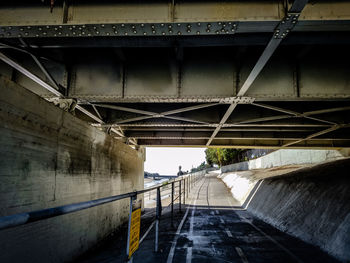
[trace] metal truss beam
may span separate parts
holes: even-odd
[[[146,115],[147,116],[142,116],[128,119],[121,121],[118,122],[118,124],[121,124],[130,122],[143,120],[153,118],[164,118],[183,121],[196,123],[201,124],[208,124],[208,123],[200,121],[182,117],[176,116],[168,116],[175,114],[190,111],[192,111],[204,108],[211,107],[218,105],[220,104],[218,103],[209,103],[211,104],[206,104],[196,105],[192,106],[164,112],[160,113],[158,113],[147,111],[131,108],[114,105],[104,104],[95,104],[95,106],[112,109],[129,112]]]
[[[292,140],[299,142],[303,141],[306,136],[309,132],[244,132],[229,132],[221,132],[216,136],[215,140],[235,140],[239,139],[246,140]],[[125,135],[129,137],[140,139],[172,139],[189,139],[193,140],[200,139],[206,139],[210,138],[210,132],[193,131],[191,132],[187,131],[183,132],[169,131],[131,131],[127,131]],[[350,136],[345,133],[334,136],[317,138],[317,140],[350,140]],[[316,133],[322,135],[323,130]],[[308,139],[314,139],[312,137]]]
[[[261,107],[289,114],[293,117],[301,117],[321,122],[335,125],[337,123],[318,118],[312,117],[309,116],[314,115],[320,114],[319,112],[327,113],[328,112],[334,112],[339,111],[350,110],[350,107],[344,107],[333,109],[327,109],[320,111],[309,112],[301,113],[289,110],[288,110],[278,107],[268,105],[259,103],[253,103],[253,105],[260,107]]]
[[[350,127],[350,125],[348,124],[337,124],[327,129],[320,131],[316,133],[314,133],[304,138],[288,143],[285,144],[281,147],[285,147],[284,148],[292,145],[297,144],[304,141],[311,140],[316,137],[332,132],[341,128],[346,128]]]
[[[58,37],[112,36],[119,35],[123,36],[142,35],[156,35],[165,36],[183,34],[209,34],[231,34],[235,31],[242,33],[253,32],[272,32],[283,16],[284,8],[282,1],[227,1],[223,3],[216,1],[170,1],[144,1],[137,4],[123,1],[103,1],[103,5],[96,1],[85,3],[78,1],[64,1],[63,5],[56,3],[51,14],[49,6],[44,3],[32,5],[29,3],[25,5],[16,1],[9,1],[0,7],[0,25],[7,30],[0,30],[0,37],[47,37],[51,36]],[[330,27],[334,29],[334,21],[347,20],[350,16],[343,10],[348,10],[350,6],[346,1],[322,1],[322,4],[309,4],[305,13],[302,18],[306,23],[297,26],[297,30],[325,30]],[[299,10],[304,3],[300,1],[296,1],[290,10]],[[237,23],[237,28],[233,32],[230,26]]]
[[[27,53],[32,57],[32,58],[40,69],[44,74],[48,80],[49,80],[56,90],[60,91],[61,88],[59,86],[52,76],[47,70],[45,67],[37,57],[30,52]],[[29,49],[29,47],[26,42],[22,39],[21,38],[19,39],[23,46],[27,49]]]
[[[199,124],[169,123],[162,122],[160,123],[136,123],[118,124],[112,123],[114,124],[101,124],[97,123],[93,124],[94,126],[103,127],[116,127],[118,126],[127,128],[132,127],[167,127],[171,128],[176,127],[187,127],[194,128],[211,127],[216,128],[219,124],[214,123],[208,124]],[[329,127],[332,125],[320,124],[297,123],[288,122],[290,123],[281,123],[267,124],[263,124],[259,123],[259,124],[254,123],[250,124],[230,124],[226,123],[222,126],[225,127],[250,127],[254,128],[261,127],[272,127],[276,128],[281,127],[283,128],[288,127],[295,127],[312,128],[316,128]]]
[[[29,78],[56,96],[60,98],[65,98],[65,96],[59,91],[44,81],[16,62],[1,52],[0,53],[0,60],[1,60],[7,64],[14,68]],[[105,124],[104,123],[101,119],[85,109],[81,106],[77,105],[78,106],[74,107],[89,117],[101,124]],[[122,137],[125,136],[120,132],[113,128],[113,132]],[[39,64],[41,62],[37,60]],[[44,67],[43,70],[47,70]]]
[[[165,23],[115,23],[71,24],[45,25],[44,23],[41,25],[19,26],[15,25],[4,25],[0,26],[0,39],[32,38],[43,39],[60,39],[69,38],[73,39],[82,38],[86,40],[97,38],[112,38],[116,37],[123,38],[133,38],[140,37],[144,38],[151,37],[172,37],[174,38],[196,36],[227,36],[231,37],[236,34],[259,33],[272,33],[278,24],[278,21],[249,21],[224,21],[197,22]],[[293,31],[298,32],[346,31],[350,25],[349,20],[333,20],[317,21],[311,20],[309,21],[300,21]]]
[[[235,139],[227,140],[217,140],[215,139],[213,143],[210,147],[217,148],[238,148],[245,149],[243,148],[252,149],[284,149],[283,145],[290,142],[289,140],[258,140],[260,139],[248,140],[241,139],[233,140]],[[174,146],[195,147],[206,147],[206,140],[204,139],[162,139],[155,140],[151,139],[139,139],[138,143],[147,147],[169,147]],[[287,148],[294,149],[340,149],[346,147],[350,147],[350,140],[315,140],[306,141],[302,144],[296,144]]]
[[[277,127],[265,128],[258,128],[242,127],[240,128],[223,128],[222,127],[221,132],[309,132],[313,130],[315,129],[297,128],[281,128]],[[128,127],[126,132],[143,131],[150,131],[154,132],[163,131],[184,132],[212,132],[215,130],[212,128],[184,128],[178,127],[180,128],[164,127]]]
[[[295,0],[286,17],[283,18],[276,28],[273,36],[252,70],[244,83],[237,94],[237,96],[244,96],[250,87],[270,58],[282,41],[286,36],[294,27],[300,15],[300,13],[304,8],[308,1],[306,0]],[[238,104],[232,103],[221,120],[219,126],[215,130],[205,146],[209,146],[213,140],[220,130],[222,126],[226,121],[229,117]]]

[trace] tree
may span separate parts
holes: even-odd
[[[194,168],[191,169],[191,173],[203,170],[210,167],[209,166],[209,165],[204,162],[202,162],[198,167]]]
[[[240,154],[242,150],[233,148],[209,148],[205,150],[206,158],[207,163],[212,166],[214,164],[216,164],[220,166],[228,165],[234,163],[236,163],[240,161]]]

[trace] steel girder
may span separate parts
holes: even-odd
[[[14,70],[0,63],[0,77],[9,79],[48,99],[74,99],[78,102],[76,115],[102,129],[113,131],[126,142],[133,144],[163,146],[167,145],[259,148],[329,148],[350,147],[348,131],[350,101],[348,47],[350,43],[350,4],[343,1],[325,1],[307,5],[305,0],[296,0],[291,4],[287,1],[198,1],[144,2],[136,6],[130,3],[114,1],[79,3],[72,1],[56,1],[51,14],[46,4],[21,5],[15,1],[0,6],[0,48],[5,49],[0,58]]]
[[[98,49],[91,54],[91,50],[76,51],[62,50],[63,56],[69,57],[68,68],[49,60],[41,60],[62,90],[68,97],[81,99],[80,101],[125,103],[129,102],[170,103],[247,103],[263,101],[275,101],[330,100],[342,100],[350,98],[350,89],[348,85],[350,78],[348,63],[350,58],[347,45],[340,45],[334,46],[315,46],[300,58],[298,50],[293,47],[280,47],[247,91],[243,98],[238,92],[242,85],[242,81],[247,78],[256,60],[260,47],[249,47],[241,60],[235,58],[238,48],[220,48],[208,47],[183,49],[185,54],[180,67],[177,66],[175,54],[171,49],[149,49],[148,54],[132,49],[122,49],[127,60],[122,63],[117,56]],[[42,79],[47,78],[32,60],[25,59],[29,55],[13,50],[11,55],[23,61],[22,65]],[[43,97],[52,97],[53,95],[38,84],[33,83],[18,75],[17,82]],[[2,75],[10,78],[12,73],[1,64]]]
[[[295,0],[293,4],[284,18],[280,22],[276,27],[274,34],[261,55],[246,79],[242,86],[237,93],[237,96],[244,96],[247,92],[264,67],[267,63],[270,58],[282,41],[294,27],[297,22],[301,12],[305,6],[308,1],[306,0]],[[214,131],[206,144],[208,146],[209,146],[224,124],[237,106],[237,103],[232,103],[229,107],[224,115],[221,120],[218,127]]]
[[[191,34],[217,34],[216,32],[227,34],[227,28],[231,33],[264,32],[272,32],[278,23],[285,15],[290,5],[289,1],[282,0],[229,1],[140,1],[136,3],[121,1],[90,1],[86,2],[76,1],[61,1],[57,0],[50,11],[50,2],[29,2],[25,4],[21,1],[14,1],[2,3],[0,9],[0,24],[5,29],[1,34],[5,37],[37,37],[35,36],[46,37],[52,36],[61,37],[97,36],[103,35],[107,36],[124,35],[145,35],[143,34],[158,35]],[[301,22],[295,30],[309,30],[314,27],[316,31],[331,27],[334,31],[334,21],[345,21],[350,19],[349,11],[350,5],[347,1],[329,1],[307,4],[301,18]],[[228,22],[232,25],[236,24],[237,30],[230,30]],[[224,28],[222,24],[213,25],[218,22],[227,24]],[[208,27],[208,23],[212,23],[212,27]]]

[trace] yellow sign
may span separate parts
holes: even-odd
[[[130,232],[129,249],[129,258],[131,258],[131,257],[136,250],[138,249],[139,245],[140,226],[141,216],[141,210],[140,206],[136,206],[139,207],[134,210],[134,206],[131,216]]]

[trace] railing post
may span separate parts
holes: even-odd
[[[190,190],[189,183],[189,176],[187,179],[187,198],[189,195]]]
[[[161,202],[160,187],[158,187],[157,190],[157,198],[156,215],[155,232],[155,252],[158,252],[158,247],[159,229],[159,222],[161,214]]]
[[[181,179],[179,182],[179,210],[181,213]]]
[[[171,187],[171,223],[173,227],[173,213],[174,197],[174,182],[172,182]]]
[[[183,181],[183,189],[184,187],[183,194],[183,203],[185,206],[186,202],[186,186],[185,179],[181,180]]]

